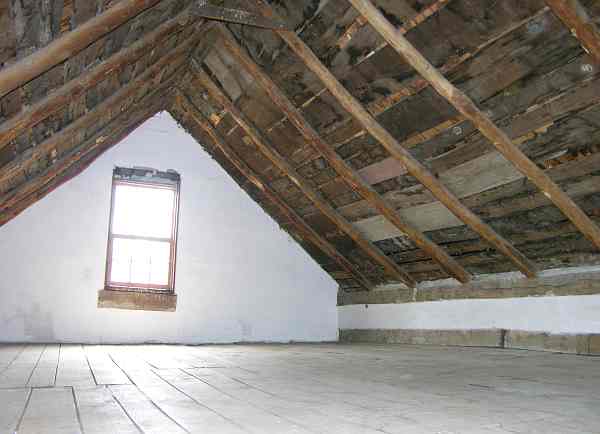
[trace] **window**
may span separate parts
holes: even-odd
[[[115,168],[113,174],[112,197],[108,244],[105,290],[116,290],[156,292],[174,292],[180,176],[173,171],[163,172],[142,168]]]

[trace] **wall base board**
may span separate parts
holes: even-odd
[[[600,355],[600,334],[555,334],[549,333],[499,329],[465,330],[419,330],[397,329],[340,329],[340,343],[367,343],[400,344],[435,345],[448,346],[466,346],[520,349],[589,355]]]

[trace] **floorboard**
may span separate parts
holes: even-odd
[[[33,389],[30,400],[26,409],[22,422],[18,431],[19,434],[36,434],[81,433],[81,427],[79,422],[72,388],[68,387],[60,387],[56,388],[49,388]]]
[[[548,353],[496,349],[392,345],[328,345],[244,345],[202,346],[152,345],[128,346],[36,345],[0,345],[0,433],[187,433],[269,433],[428,434],[523,433],[598,434],[600,423],[600,358]]]

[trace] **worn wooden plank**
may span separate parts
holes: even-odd
[[[48,344],[45,348],[27,384],[28,387],[49,387],[55,384],[58,365],[60,346],[55,344]]]
[[[15,63],[0,70],[0,97],[1,97],[38,76],[56,65],[72,56],[120,25],[145,10],[158,3],[161,0],[122,0],[101,14],[87,21],[76,29],[64,34],[47,45]]]
[[[14,361],[25,349],[27,345],[21,344],[7,344],[3,345],[0,345],[0,373],[6,370]]]
[[[19,390],[0,390],[0,432],[5,433],[15,433],[21,431],[17,431],[18,422],[25,408],[30,391],[25,389],[21,389]]]
[[[552,199],[555,204],[579,229],[587,238],[600,248],[600,228],[540,169],[513,143],[506,133],[499,128],[486,114],[481,111],[469,97],[454,86],[416,50],[408,40],[396,32],[394,27],[372,4],[369,0],[350,0],[353,6],[363,14],[369,21],[382,35],[423,77],[427,79],[440,95],[446,99],[461,113],[468,119],[495,145],[497,149],[548,196]]]
[[[157,407],[158,406],[142,393],[136,386],[130,385],[118,385],[116,386],[109,386],[110,391],[114,396],[118,403],[122,406],[129,416],[143,432],[152,433],[184,433],[189,432],[176,423]]]
[[[28,345],[14,360],[6,370],[0,374],[0,388],[10,388],[25,387],[27,384],[44,350],[44,345]]]
[[[594,21],[589,15],[582,4],[577,0],[545,0],[554,13],[560,18],[571,31],[575,37],[579,39],[582,45],[594,58],[597,64],[600,65],[600,31]]]
[[[165,370],[158,373],[163,379],[199,403],[222,415],[245,431],[252,433],[267,433],[271,432],[286,433],[297,433],[302,434],[311,432],[301,424],[281,416],[275,412],[265,410],[256,405],[236,398],[236,391],[248,389],[247,385],[219,373],[215,375],[209,375],[209,380],[197,374],[199,370],[195,370],[196,375],[180,370]],[[254,416],[248,419],[247,414]]]
[[[103,347],[86,345],[84,349],[87,360],[94,377],[96,384],[103,385],[130,384],[130,382],[126,375],[119,369],[111,359]]]
[[[349,272],[360,283],[368,289],[372,288],[373,284],[349,261],[330,243],[315,231],[288,205],[262,180],[256,172],[254,172],[223,140],[215,144],[231,161],[238,170],[252,183],[268,197],[295,226],[299,231],[343,268]],[[178,98],[177,100],[183,110],[189,111],[191,116],[197,121],[192,104],[186,103],[186,98]]]
[[[475,211],[487,218],[494,218],[541,206],[551,204],[550,199],[542,193],[535,193],[535,186],[520,177],[514,181],[501,185],[497,199],[499,203],[495,206],[486,204],[493,201],[496,196],[492,190],[465,197],[464,202],[475,209]],[[556,182],[564,183],[565,180],[582,177],[589,177],[579,183],[564,185],[565,191],[573,198],[588,194],[594,193],[600,190],[597,177],[589,176],[600,166],[600,154],[594,154],[583,159],[548,169],[546,174]],[[432,231],[465,225],[450,213],[438,201],[401,209],[400,211],[407,220],[411,221],[423,231]],[[358,220],[354,222],[372,241],[382,240],[400,236],[397,231],[378,216]],[[347,210],[349,214],[354,211],[350,205]],[[342,210],[347,217],[346,210]],[[502,189],[507,191],[502,194]]]
[[[108,388],[103,386],[88,388],[79,388],[74,391],[77,402],[82,425],[83,429],[86,434],[122,433],[127,434],[139,433],[140,431],[135,424],[116,401]]]
[[[19,434],[32,434],[45,433],[49,434],[70,433],[81,433],[82,431],[78,420],[73,393],[71,388],[49,388],[47,389],[34,389],[20,427]]]
[[[366,130],[382,144],[389,153],[403,163],[409,172],[431,191],[433,195],[458,217],[472,228],[497,249],[510,258],[524,274],[531,277],[535,276],[535,266],[506,240],[494,231],[477,216],[461,203],[457,197],[449,190],[429,171],[393,138],[373,117],[342,85],[302,41],[299,37],[292,32],[278,31],[279,35],[285,40],[288,45],[323,82],[346,110],[356,117]],[[271,16],[274,12],[267,6],[263,6],[262,9],[266,16]]]
[[[90,387],[96,385],[93,376],[81,345],[61,345],[61,349],[59,363],[57,371],[56,386]]]

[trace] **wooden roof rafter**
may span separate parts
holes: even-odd
[[[594,59],[597,66],[600,66],[600,31],[595,23],[589,17],[584,7],[579,0],[545,0],[548,5],[552,10],[563,22],[571,31],[574,36],[580,41],[585,50],[591,54]]]
[[[447,272],[461,282],[465,283],[471,279],[470,274],[439,246],[434,243],[421,232],[415,229],[405,222],[395,210],[387,204],[375,190],[358,175],[335,151],[329,144],[325,142],[322,138],[283,92],[270,78],[243,50],[225,27],[219,26],[219,30],[223,33],[225,44],[231,52],[251,73],[273,101],[302,135],[329,163],[346,183],[384,216],[387,220],[404,233],[420,248],[424,250]],[[210,83],[206,83],[208,87],[215,88]],[[219,95],[223,101],[224,94]],[[204,73],[205,81],[208,77]]]
[[[273,191],[263,179],[243,161],[216,130],[209,120],[198,111],[182,91],[178,88],[175,100],[175,106],[191,118],[206,132],[213,142],[246,179],[262,192],[290,221],[299,232],[328,256],[355,279],[364,289],[369,290],[373,289],[374,285],[362,272],[338,251],[332,244],[319,234],[301,217]]]
[[[198,34],[193,34],[175,48],[165,55],[144,72],[85,115],[73,122],[66,128],[54,134],[34,148],[31,154],[26,155],[23,159],[16,159],[0,169],[0,184],[7,182],[19,172],[23,170],[34,161],[49,153],[69,140],[76,136],[77,132],[92,126],[103,117],[106,111],[122,103],[136,94],[141,87],[155,79],[160,78],[165,67],[174,65],[187,66],[187,61],[190,49],[198,43],[199,39]]]
[[[460,113],[472,122],[483,135],[489,139],[503,156],[512,163],[542,191],[596,247],[600,249],[600,229],[563,190],[520,150],[502,130],[484,113],[476,105],[468,96],[453,85],[403,36],[396,31],[394,27],[369,0],[349,0],[350,2],[410,65],[432,85],[438,93],[451,103]]]
[[[129,65],[133,64],[149,52],[166,37],[173,37],[181,29],[190,24],[188,20],[189,12],[185,10],[174,17],[166,21],[130,46],[123,49],[85,72],[80,76],[73,79],[27,109],[21,111],[9,119],[0,124],[0,150],[12,140],[28,128],[32,128],[61,109],[112,74],[116,73]],[[210,28],[210,23],[196,22],[198,34],[190,38],[191,43],[197,41],[198,37],[206,33]],[[185,49],[189,49],[192,45],[186,44]]]
[[[400,27],[399,31],[405,34],[416,28],[430,18],[441,11],[452,0],[436,0],[435,2],[417,13],[407,22]],[[389,96],[383,97],[381,101],[375,101],[369,105],[369,109],[375,115],[379,115],[399,102],[401,98],[407,97],[406,92],[415,93],[423,89],[412,91],[412,85],[405,90],[401,90]],[[366,20],[359,15],[356,19],[343,34],[339,38],[335,45],[343,48],[349,44],[356,32],[366,25]],[[388,46],[387,40],[383,42],[353,64],[353,67],[356,67],[373,55]],[[319,97],[328,91],[327,87],[323,87],[298,106],[302,108],[306,108],[316,101]],[[288,117],[284,116],[265,130],[269,132],[286,121]],[[226,135],[231,135],[238,128],[236,124]],[[329,130],[326,134],[330,134]],[[340,127],[343,125],[336,125]],[[300,32],[295,33],[300,34]]]
[[[76,176],[96,160],[100,155],[111,147],[117,144],[144,122],[161,110],[166,108],[165,101],[169,100],[168,94],[175,79],[180,74],[173,74],[151,92],[140,99],[137,107],[126,111],[120,112],[107,124],[90,137],[70,150],[59,158],[42,173],[30,179],[16,190],[0,198],[0,226],[8,222],[34,203],[40,200],[59,186]]]
[[[121,0],[101,14],[89,20],[75,29],[64,34],[47,45],[14,64],[0,70],[0,98],[38,76],[82,50],[108,33],[145,10],[159,3],[162,0]]]
[[[266,157],[294,183],[315,206],[335,224],[338,228],[349,236],[355,242],[375,261],[385,268],[391,277],[395,278],[411,287],[415,284],[414,280],[406,273],[401,270],[392,260],[385,255],[359,232],[355,227],[336,211],[325,199],[322,194],[310,185],[275,149],[266,137],[241,112],[211,80],[206,73],[202,74],[202,71],[196,71],[200,80],[209,92],[235,120],[246,134],[248,134],[259,150]],[[267,86],[276,92],[274,85],[265,75],[261,74],[255,76],[261,84]]]
[[[378,117],[387,111],[410,98],[418,95],[431,85],[421,77],[417,76],[412,78],[400,89],[389,95],[383,96],[366,104],[365,107],[373,117]],[[510,25],[481,44],[475,49],[449,60],[439,68],[443,74],[450,74],[490,46],[515,30],[543,17],[551,9],[544,7],[532,15],[516,23]],[[352,123],[353,117],[349,116],[328,127],[322,134],[336,149],[358,138],[368,134],[361,125]],[[452,118],[445,120],[427,130],[415,133],[401,142],[401,147],[412,148],[433,139],[456,127],[462,127],[466,120],[464,116],[460,114]],[[391,167],[395,168],[394,177],[405,172],[405,168],[397,162],[393,157],[389,157],[389,161],[385,163],[385,167]],[[326,86],[299,106],[305,108],[315,101],[318,97],[327,91]],[[288,118],[284,117],[270,126],[266,131],[271,131],[283,123]],[[314,160],[308,159],[303,165],[311,164]]]
[[[279,35],[313,73],[320,78],[340,104],[394,157],[406,167],[407,171],[431,191],[433,195],[461,220],[511,260],[523,274],[529,277],[535,277],[537,272],[534,264],[514,247],[510,242],[500,235],[470,210],[427,169],[405,149],[401,147],[395,138],[380,125],[377,121],[345,88],[304,42],[294,32],[284,31],[276,31]],[[262,0],[258,0],[263,14],[268,17],[273,17],[277,16],[271,7]]]

